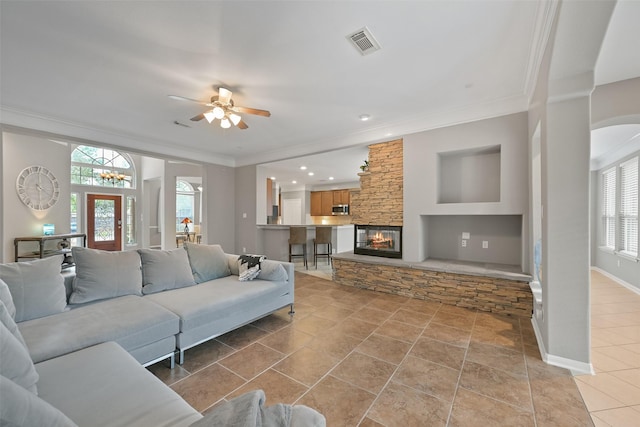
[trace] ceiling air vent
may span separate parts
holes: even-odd
[[[363,27],[355,32],[347,36],[347,37],[355,47],[362,55],[366,55],[374,52],[380,49],[380,46],[367,27]]]

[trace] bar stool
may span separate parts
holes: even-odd
[[[293,257],[303,257],[304,265],[306,269],[308,269],[307,254],[307,227],[290,227],[290,236],[288,241],[289,245],[289,262],[291,262]],[[302,245],[302,254],[294,254],[291,247],[296,245]]]
[[[317,261],[318,257],[322,257],[326,256],[328,265],[331,265],[332,243],[332,227],[316,227],[316,236],[313,240],[314,244],[314,260],[315,268],[317,269],[318,262]],[[327,252],[318,252],[318,245],[326,245]]]

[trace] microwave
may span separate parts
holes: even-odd
[[[333,205],[332,208],[332,215],[349,215],[349,205],[347,204],[340,204],[338,205]]]

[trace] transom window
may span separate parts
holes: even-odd
[[[112,149],[87,146],[82,145],[75,148],[71,155],[71,183],[75,184],[106,187],[129,188],[135,188],[134,178],[135,174],[132,160],[125,154]]]

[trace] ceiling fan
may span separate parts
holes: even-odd
[[[194,102],[210,107],[211,109],[195,116],[190,119],[192,121],[199,121],[205,118],[210,124],[216,119],[220,119],[220,126],[225,129],[231,127],[231,123],[241,129],[247,129],[248,125],[244,122],[238,113],[244,113],[257,115],[267,117],[271,115],[269,111],[239,106],[235,106],[232,98],[232,92],[225,88],[220,87],[217,95],[212,96],[209,102],[200,101],[175,95],[168,95],[173,99]]]

